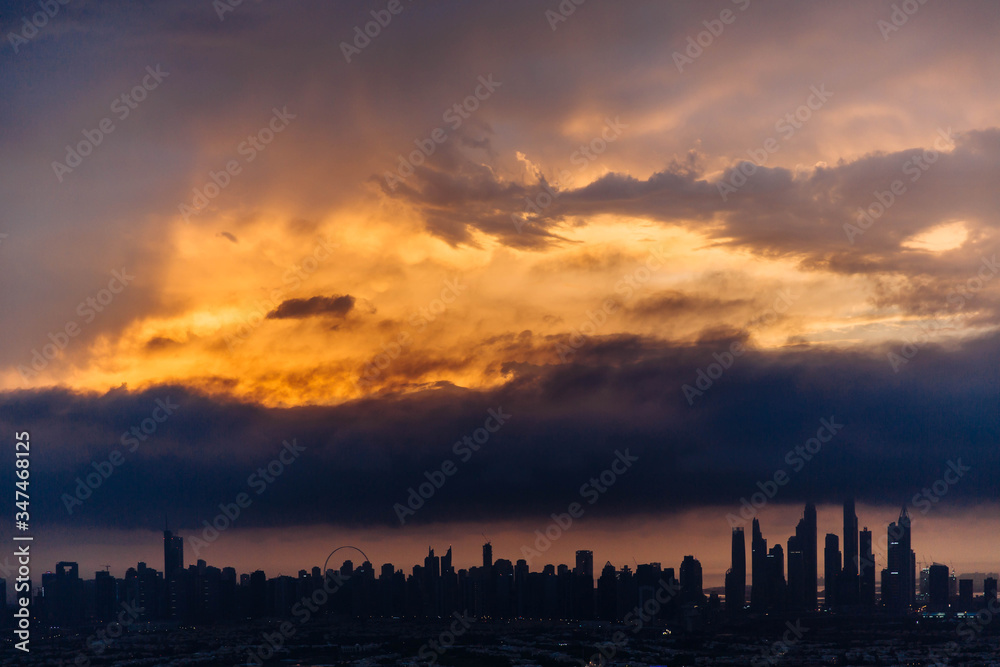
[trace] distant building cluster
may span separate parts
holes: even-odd
[[[916,611],[935,613],[970,612],[996,604],[997,576],[982,576],[983,597],[974,598],[972,578],[957,580],[947,566],[936,563],[920,570],[919,590],[917,558],[911,546],[911,521],[905,506],[896,521],[888,525],[883,546],[887,561],[880,571],[879,584],[876,588],[877,565],[873,547],[873,533],[866,528],[859,530],[854,500],[848,500],[843,507],[843,549],[839,535],[831,533],[825,536],[823,559],[824,587],[822,605],[824,610],[847,612],[871,612],[879,610],[892,615],[904,615]],[[787,541],[787,555],[779,543],[769,549],[757,519],[752,522],[751,553],[752,576],[749,605],[749,612],[814,611],[819,607],[817,522],[815,505],[808,503],[794,535]],[[726,574],[725,594],[727,612],[742,613],[747,610],[745,594],[747,575],[744,529],[734,527],[732,537],[732,565]]]
[[[48,624],[67,628],[87,622],[112,622],[123,606],[136,610],[137,620],[201,623],[292,615],[317,597],[313,594],[332,579],[337,583],[324,589],[334,591],[323,604],[326,611],[362,617],[445,617],[460,611],[479,618],[620,619],[633,608],[659,596],[664,614],[678,612],[682,605],[701,605],[707,601],[703,592],[701,564],[691,555],[681,564],[679,582],[673,568],[661,568],[659,563],[638,565],[634,573],[627,566],[618,571],[609,562],[595,581],[592,551],[577,551],[575,567],[546,565],[542,572],[530,572],[525,560],[494,559],[490,542],[483,545],[482,566],[455,570],[450,547],[443,557],[430,550],[422,565],[415,565],[410,576],[387,562],[377,572],[368,560],[357,567],[348,559],[336,570],[300,570],[297,577],[281,576],[268,579],[263,571],[238,575],[233,567],[215,568],[200,560],[194,565],[184,566],[182,538],[167,529],[164,533],[164,567],[162,573],[141,562],[118,580],[105,571],[96,572],[93,580],[81,581],[76,563],[60,562],[54,572],[45,573],[32,605],[35,617]]]
[[[820,597],[816,507],[810,502],[786,546],[768,544],[755,517],[752,523],[749,596],[744,528],[732,529],[732,565],[725,575],[724,597],[704,589],[701,563],[692,555],[685,556],[677,572],[656,562],[616,569],[609,561],[595,579],[593,551],[577,550],[574,567],[546,564],[541,572],[531,572],[525,560],[494,559],[491,543],[483,544],[481,566],[455,570],[451,548],[440,558],[431,547],[428,556],[407,575],[388,562],[377,572],[367,560],[357,567],[348,559],[336,570],[318,567],[268,579],[263,571],[238,575],[233,567],[215,568],[201,560],[185,567],[183,538],[165,529],[162,573],[141,562],[121,579],[99,570],[91,580],[80,580],[77,562],[61,562],[43,576],[32,605],[34,616],[47,625],[65,627],[94,622],[111,622],[127,608],[139,622],[206,623],[292,615],[310,601],[321,599],[323,610],[360,617],[446,617],[459,611],[485,619],[520,618],[625,621],[641,616],[676,621],[695,628],[703,618],[826,610],[831,612],[905,615],[917,611],[934,615],[996,608],[997,575],[957,579],[947,566],[935,563],[919,570],[911,544],[911,523],[906,509],[887,527],[885,544],[878,547],[888,555],[878,581],[872,531],[859,530],[854,501],[845,502],[843,543],[837,534],[825,535],[823,558],[824,588]],[[6,600],[6,582],[0,578],[0,599]],[[321,588],[332,593],[316,597]],[[975,587],[984,593],[976,598]]]

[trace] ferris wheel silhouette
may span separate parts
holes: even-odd
[[[364,558],[366,562],[371,562],[367,556],[360,548],[348,545],[338,547],[331,552],[324,563],[322,574],[325,578],[327,570],[327,566],[330,560],[334,554],[341,550],[346,549],[350,549],[356,551],[361,554]]]

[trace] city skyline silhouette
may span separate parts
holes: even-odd
[[[162,570],[141,561],[120,577],[113,576],[108,566],[91,580],[81,579],[76,561],[62,561],[32,590],[41,619],[62,627],[83,623],[85,619],[109,621],[121,604],[144,608],[141,620],[201,621],[234,620],[243,612],[255,617],[288,615],[293,601],[335,575],[338,587],[351,578],[367,587],[336,611],[353,615],[434,617],[461,611],[477,617],[622,620],[628,600],[655,585],[669,592],[670,603],[724,611],[730,617],[827,611],[849,615],[877,613],[900,616],[914,613],[975,612],[975,593],[981,593],[978,605],[985,606],[995,599],[997,575],[977,573],[959,579],[947,565],[925,562],[910,549],[912,529],[906,506],[876,539],[867,527],[860,529],[853,499],[843,504],[843,531],[818,538],[815,505],[808,502],[785,550],[780,539],[769,543],[756,516],[749,542],[743,527],[732,527],[731,564],[722,587],[704,586],[702,563],[695,555],[686,555],[677,566],[649,563],[595,566],[593,550],[577,549],[574,564],[541,562],[549,541],[523,545],[517,559],[495,556],[490,540],[482,544],[482,561],[469,568],[454,567],[451,547],[440,557],[432,545],[422,565],[356,563],[351,558],[326,570],[314,565],[299,570],[296,577],[257,570],[240,574],[230,566],[219,568],[200,558],[185,566],[184,538],[164,518]],[[560,594],[550,590],[543,606],[536,590],[529,597],[528,576],[541,575],[532,586],[554,586],[561,577]],[[328,555],[325,563],[344,550],[366,557],[359,547],[342,544]]]

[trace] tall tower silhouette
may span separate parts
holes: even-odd
[[[444,557],[442,557],[441,564],[441,570],[443,574],[453,573],[452,560],[452,548],[450,545]]]
[[[593,552],[590,550],[578,550],[576,553],[576,573],[580,576],[589,578],[593,578],[594,573],[593,562]]]
[[[788,540],[788,608],[813,611],[816,607],[818,599],[818,568],[817,521],[815,505],[810,502],[805,505],[803,517],[797,524],[794,536]]]
[[[746,588],[746,546],[744,530],[741,526],[732,529],[731,562],[731,568],[727,571],[725,581],[726,609],[730,614],[736,614],[742,612],[746,602],[745,598]]]
[[[702,602],[704,597],[703,588],[703,572],[701,563],[693,555],[686,555],[683,559],[680,569],[680,579],[681,589],[680,598],[682,602],[697,604]]]
[[[812,502],[808,502],[805,507],[803,520],[800,521],[801,531],[796,531],[802,549],[804,572],[804,592],[806,609],[810,611],[815,610],[818,604],[818,540],[816,507]]]
[[[898,613],[906,612],[915,600],[915,560],[911,546],[911,523],[910,518],[904,505],[897,521],[889,525],[888,530],[887,578],[888,590],[883,590],[883,597],[889,609]]]
[[[758,519],[754,518],[752,524],[751,563],[752,568],[751,579],[751,609],[758,611],[765,609],[769,603],[767,561],[767,542],[762,535]]]
[[[857,605],[859,601],[859,540],[858,521],[855,509],[855,500],[845,500],[843,513],[844,521],[844,536],[843,553],[844,565],[841,580],[841,589],[839,599],[841,605]]]
[[[875,596],[876,566],[873,551],[872,532],[865,527],[860,533],[859,577],[860,581],[860,605],[867,609],[875,608]]]
[[[573,571],[573,601],[574,617],[580,619],[592,619],[594,615],[594,581],[593,552],[589,550],[577,550],[576,555],[576,566]]]
[[[185,611],[186,593],[183,551],[183,539],[178,535],[174,535],[169,529],[165,518],[163,538],[164,538],[164,570],[163,577],[166,594],[166,605],[168,617],[172,619],[179,619]]]
[[[824,609],[834,609],[839,603],[838,596],[840,588],[839,578],[842,572],[841,552],[839,546],[839,539],[836,534],[828,533],[825,538],[824,561]]]
[[[179,569],[184,569],[183,548],[183,540],[179,535],[175,535],[168,529],[168,525],[165,518],[163,537],[164,541],[164,577],[167,578],[172,575]]]
[[[488,541],[483,544],[482,551],[482,557],[483,563],[480,573],[480,602],[479,607],[482,614],[491,617],[495,614],[495,606],[494,608],[496,588],[492,544]]]

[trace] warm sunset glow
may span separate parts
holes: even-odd
[[[902,244],[904,248],[934,252],[942,252],[956,249],[964,244],[969,235],[968,229],[965,223],[961,221],[957,221],[938,226],[916,235]]]

